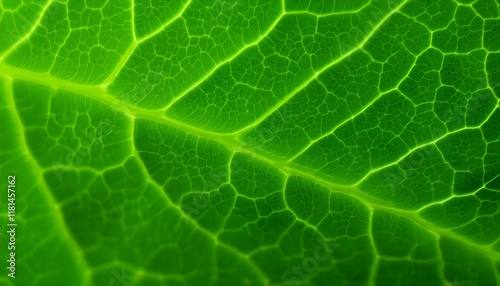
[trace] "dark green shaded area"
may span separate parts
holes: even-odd
[[[334,66],[320,75],[318,80],[314,81],[258,125],[258,127],[243,136],[243,141],[264,151],[272,156],[288,157],[296,153],[307,145],[311,141],[328,132],[368,105],[378,94],[379,74],[381,70],[381,64],[372,61],[366,53],[357,52],[350,56],[348,61],[342,62]],[[283,141],[287,141],[289,144],[283,145]]]
[[[347,183],[355,183],[372,168],[378,167],[393,161],[408,151],[409,145],[403,141],[407,138],[402,135],[415,113],[415,107],[406,97],[395,91],[383,95],[362,113],[338,128],[330,135],[317,142],[294,160],[294,164],[317,170],[324,176],[333,178],[336,182]]]
[[[433,33],[432,42],[433,46],[445,53],[468,53],[480,48],[482,48],[483,26],[483,20],[474,10],[469,7],[463,6],[459,6],[455,12],[454,19],[446,27],[446,29],[436,31]]]
[[[387,167],[373,173],[359,185],[360,190],[395,207],[407,210],[417,209],[435,201],[439,201],[451,195],[453,182],[453,172],[448,162],[445,161],[437,148],[433,146],[428,146],[415,150],[398,162],[398,164]]]
[[[411,17],[416,19],[416,21],[423,23],[428,29],[433,31],[438,29],[442,29],[446,27],[453,21],[456,9],[457,9],[457,2],[450,0],[441,1],[425,0],[420,1],[410,1],[400,10],[405,14]]]
[[[449,281],[453,281],[457,283],[466,283],[476,285],[484,285],[484,286],[496,284],[496,278],[493,273],[496,271],[494,262],[474,252],[467,248],[457,248],[460,242],[452,238],[446,237],[442,237],[439,242],[439,246],[442,250],[442,258],[444,262],[444,272],[445,278]]]
[[[384,92],[396,87],[409,71],[415,63],[415,57],[429,47],[430,41],[430,33],[423,25],[401,14],[395,14],[382,25],[366,44],[365,49],[376,61],[383,63],[383,70],[379,85],[379,91]],[[380,41],[384,43],[383,49],[379,45]]]

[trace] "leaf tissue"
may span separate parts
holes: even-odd
[[[56,286],[116,285],[243,286],[330,285],[454,285],[500,285],[500,0],[157,0],[84,1],[50,0],[5,0],[0,3],[0,172],[2,181],[0,242],[2,267],[0,285]]]

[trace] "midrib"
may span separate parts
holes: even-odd
[[[133,119],[145,119],[164,124],[194,135],[221,143],[233,152],[239,152],[247,154],[274,167],[289,176],[293,175],[302,177],[329,188],[331,191],[343,193],[360,201],[372,210],[380,210],[384,211],[407,218],[424,228],[440,236],[452,237],[471,247],[478,249],[480,252],[496,260],[500,260],[500,254],[485,246],[476,244],[466,238],[447,229],[442,229],[437,227],[431,223],[422,219],[414,212],[393,208],[383,204],[383,201],[372,197],[360,191],[357,187],[338,184],[296,167],[292,164],[287,163],[283,161],[277,161],[251,149],[245,149],[246,145],[233,135],[222,134],[201,129],[191,125],[166,117],[163,110],[150,110],[131,105],[120,100],[109,94],[103,87],[94,85],[86,85],[75,83],[62,79],[54,77],[47,73],[38,73],[10,66],[0,61],[0,74],[11,78],[71,92],[85,96],[119,110]]]

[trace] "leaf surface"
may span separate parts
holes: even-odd
[[[240,0],[178,1],[3,1],[0,7],[0,131],[1,176],[16,174],[17,278],[0,277],[1,285],[498,285],[500,281],[500,3],[493,0],[461,1],[372,0],[368,1],[244,1]],[[0,204],[6,210],[8,201],[3,199]]]

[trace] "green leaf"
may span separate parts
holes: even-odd
[[[295,0],[71,1],[1,1],[0,5],[0,172],[4,194],[0,200],[2,224],[0,237],[4,267],[10,257],[8,219],[15,218],[15,278],[7,276],[13,270],[3,267],[0,285],[284,285],[500,285],[500,2],[495,0],[459,1],[402,0],[318,1]],[[8,188],[15,188],[15,217],[8,214]],[[9,187],[9,176],[15,176],[15,187]]]

